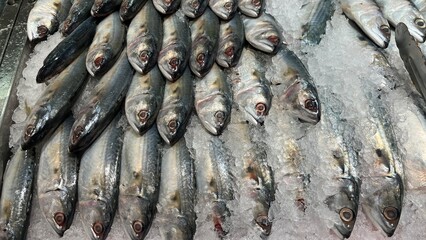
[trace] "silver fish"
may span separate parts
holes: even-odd
[[[218,50],[216,58],[216,62],[221,66],[226,68],[233,67],[238,64],[243,48],[245,40],[244,31],[244,27],[241,19],[240,14],[236,14],[231,20],[227,21],[221,21],[220,25],[219,36]]]
[[[181,0],[152,0],[153,3],[155,8],[162,14],[170,14],[175,12],[179,9],[181,2]]]
[[[122,0],[95,0],[92,6],[91,11],[91,15],[95,17],[101,17],[106,16],[112,13],[117,9],[118,9],[122,2]]]
[[[420,42],[424,42],[426,37],[426,25],[425,20],[421,13],[415,8],[409,0],[376,0],[377,5],[380,7],[383,13],[384,17],[388,19],[391,24],[396,27],[398,23],[402,22],[407,25],[410,33],[416,40]]]
[[[354,21],[371,40],[381,48],[387,48],[390,41],[391,32],[389,24],[387,20],[383,17],[382,13],[378,7],[373,0],[341,0],[341,6],[344,13],[348,18]]]
[[[229,20],[236,14],[238,5],[237,0],[209,0],[209,5],[211,9],[217,16],[223,20]]]
[[[0,239],[4,239],[17,240],[26,239],[25,234],[26,236],[27,224],[29,219],[28,214],[30,212],[33,180],[35,171],[35,163],[34,150],[24,150],[18,149],[7,165],[4,174],[2,190],[0,201]]]
[[[63,36],[66,36],[73,32],[78,26],[88,18],[91,16],[91,8],[94,2],[94,0],[73,0],[72,5],[69,11],[67,18],[61,24],[59,29]]]
[[[224,73],[215,63],[210,72],[202,79],[196,80],[195,93],[195,109],[202,124],[212,135],[220,135],[226,127],[229,122],[231,113],[232,103],[232,94]]]
[[[219,20],[216,16],[210,9],[206,9],[203,15],[194,20],[190,22],[191,36],[192,45],[190,54],[189,65],[192,72],[198,77],[202,77],[206,75],[209,71],[215,61],[217,50],[219,34]]]
[[[286,89],[280,99],[284,104],[284,108],[291,110],[293,115],[303,122],[307,122],[313,124],[315,124],[321,120],[321,106],[316,87],[311,76],[304,65],[294,52],[283,46],[272,59],[272,64],[276,70],[277,74],[272,77],[271,81],[275,83],[283,85]]]
[[[48,140],[44,145],[41,151],[37,181],[37,193],[41,209],[48,222],[59,236],[63,236],[64,232],[71,226],[73,219],[77,197],[77,173],[78,157],[68,152],[68,144],[70,132],[73,122],[71,117],[66,120],[61,125]]]
[[[190,53],[189,52],[191,45],[191,34],[189,28],[188,22],[185,16],[181,12],[177,12],[164,18],[163,25],[163,37],[162,48],[159,54],[158,61],[158,65],[160,70],[165,77],[170,81],[174,81],[178,79],[183,74],[188,62]]]
[[[413,4],[419,11],[424,17],[426,13],[426,1],[424,0],[410,0]]]
[[[175,145],[166,147],[163,154],[161,166],[161,173],[160,188],[157,218],[160,224],[160,233],[164,239],[193,239],[196,227],[195,224],[196,217],[194,209],[196,197],[196,184],[194,166],[194,161],[190,155],[188,148],[187,149],[185,138],[181,138]]]
[[[237,103],[240,109],[244,110],[249,121],[254,124],[263,124],[265,118],[268,114],[271,107],[272,95],[269,81],[266,79],[264,65],[257,56],[259,56],[256,50],[244,47],[241,58],[245,60],[242,61],[233,69],[232,82],[235,102]]]
[[[259,17],[263,9],[265,4],[265,0],[238,0],[238,8],[241,13],[247,16],[255,18]]]
[[[32,41],[38,39],[42,39],[53,33],[57,31],[60,24],[67,16],[70,8],[71,4],[70,0],[41,0],[36,2],[34,6],[31,10],[28,16],[27,25],[27,32],[29,40]]]
[[[245,32],[245,36],[246,40],[250,43],[250,45],[259,50],[263,51],[267,53],[275,53],[283,43],[284,39],[281,33],[280,26],[276,20],[273,16],[267,13],[263,13],[257,18],[253,18],[242,16]]]
[[[127,32],[127,53],[129,61],[135,70],[140,73],[145,74],[151,70],[156,65],[163,38],[163,26],[161,16],[154,8],[151,1],[148,1],[135,17],[132,19]]]
[[[313,9],[309,18],[309,22],[303,26],[304,33],[303,34],[303,40],[309,44],[319,44],[321,40],[323,35],[325,34],[327,23],[332,17],[335,11],[335,3],[331,0],[321,0],[316,3]]]
[[[164,91],[164,99],[160,110],[157,117],[157,125],[160,135],[167,144],[172,145],[176,143],[184,134],[186,130],[186,126],[191,115],[194,98],[193,93],[193,78],[188,67],[182,76],[174,82],[167,82]]]
[[[152,126],[142,137],[130,128],[125,132],[123,143],[120,178],[120,190],[118,207],[122,223],[126,231],[130,238],[135,240],[145,238],[149,230],[156,211],[156,205],[158,201],[159,188],[160,184],[160,157],[158,149],[160,138],[156,127]]]
[[[42,141],[47,136],[55,130],[66,117],[70,113],[71,109],[86,81],[88,76],[85,65],[87,50],[86,50],[64,70],[50,83],[35,104],[26,120],[26,126],[25,126],[21,145],[23,149],[29,149]]]
[[[138,13],[142,7],[146,4],[147,0],[123,0],[120,9],[120,18],[123,22],[126,21],[133,19]]]
[[[209,0],[181,0],[181,6],[180,8],[181,10],[187,17],[192,18],[196,18],[202,15],[208,6]]]
[[[154,67],[151,71],[144,75],[137,73],[134,76],[125,100],[125,108],[127,120],[132,128],[142,136],[152,125],[155,121],[163,101],[164,93],[165,80],[159,71],[158,67]]]
[[[74,152],[86,149],[102,132],[119,110],[127,92],[133,75],[133,69],[130,65],[127,59],[126,50],[124,49],[119,58],[114,65],[99,81],[94,88],[88,101],[79,113],[76,114],[74,124],[73,124],[69,147],[70,152]]]
[[[87,71],[93,76],[97,76],[102,74],[109,70],[112,66],[117,58],[119,53],[121,53],[125,39],[126,31],[125,26],[120,20],[118,12],[114,12],[105,18],[98,24],[97,28],[96,33],[91,44],[87,55],[86,62]]]
[[[94,240],[101,240],[106,239],[113,221],[117,205],[118,197],[119,179],[120,161],[121,157],[123,129],[119,124],[121,114],[118,114],[115,118],[101,135],[83,155],[81,161],[78,176],[78,206],[84,231],[87,233],[87,236]]]

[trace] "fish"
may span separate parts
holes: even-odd
[[[45,82],[53,77],[59,73],[63,70],[81,54],[90,44],[95,34],[96,30],[97,23],[96,18],[90,17],[81,24],[69,35],[56,46],[43,61],[43,66],[39,70],[37,74],[36,79],[37,83]]]
[[[163,239],[193,239],[196,228],[196,215],[194,210],[196,198],[196,184],[194,162],[187,147],[185,138],[183,137],[172,146],[166,146],[163,153],[161,167],[161,175],[157,218],[160,226],[160,233]]]
[[[157,67],[155,67],[144,76],[136,72],[134,76],[125,100],[125,111],[128,122],[133,129],[135,131],[142,135],[154,124],[163,101],[165,84],[165,80]]]
[[[31,206],[32,189],[35,170],[35,162],[34,149],[26,150],[22,150],[18,148],[13,156],[7,164],[3,177],[3,183],[0,201],[0,239],[25,239]]]
[[[119,8],[119,7],[122,3],[122,0],[94,0],[94,2],[91,9],[91,15],[94,17],[103,17],[108,15],[112,13]]]
[[[154,6],[157,10],[159,12],[162,14],[171,14],[175,12],[179,9],[181,2],[181,0],[152,0]]]
[[[247,47],[243,49],[241,58],[245,60],[234,67],[231,76],[235,102],[237,103],[239,109],[243,110],[246,114],[246,117],[248,121],[255,125],[262,125],[271,107],[272,95],[270,87],[270,82],[266,79],[265,74],[264,63],[262,63],[258,57],[258,52],[255,50]]]
[[[417,43],[413,36],[411,36],[408,27],[403,23],[399,23],[396,28],[395,32],[396,32],[395,40],[398,48],[400,56],[404,63],[405,68],[408,72],[410,76],[411,80],[418,92],[422,95],[423,99],[426,99],[426,59],[424,55],[417,44]]]
[[[216,16],[210,9],[206,9],[203,15],[194,20],[190,22],[191,36],[191,41],[192,43],[189,61],[189,66],[191,70],[196,76],[201,78],[207,74],[211,68],[216,58],[219,35],[219,20]]]
[[[243,48],[245,40],[244,27],[241,19],[240,14],[236,14],[231,20],[227,21],[221,21],[219,29],[219,36],[218,51],[216,57],[216,61],[221,67],[228,68],[236,66],[238,64]]]
[[[236,14],[237,10],[238,4],[237,0],[210,0],[209,2],[209,6],[211,9],[220,19],[225,20],[230,20]]]
[[[84,85],[88,76],[85,65],[87,50],[86,50],[58,75],[54,79],[47,87],[36,102],[26,120],[21,142],[22,149],[26,150],[35,146],[52,133],[65,119],[70,112],[72,107]]]
[[[164,18],[163,25],[163,35],[162,48],[159,54],[158,61],[158,65],[160,70],[167,80],[171,81],[175,81],[183,74],[188,62],[190,54],[191,42],[191,35],[188,23],[185,16],[181,12],[177,12]]]
[[[258,18],[254,18],[248,17],[242,15],[243,24],[244,24],[245,37],[251,46],[257,49],[267,53],[276,53],[279,48],[283,43],[284,39],[281,33],[280,26],[276,20],[273,16],[267,13],[262,13]]]
[[[92,142],[97,138],[111,121],[120,109],[120,108],[130,85],[132,77],[134,72],[127,59],[126,49],[124,49],[119,58],[114,65],[99,81],[95,86],[88,101],[75,116],[75,121],[73,125],[69,143],[69,151],[74,152],[81,151],[89,147]]]
[[[283,46],[277,53],[276,55],[272,57],[272,64],[276,70],[276,74],[274,74],[271,80],[273,83],[285,86],[285,89],[279,101],[283,103],[285,109],[289,109],[292,115],[299,119],[300,121],[312,124],[315,124],[319,122],[321,118],[321,104],[314,81],[305,66],[295,53],[288,49],[287,47]]]
[[[366,35],[378,46],[382,48],[387,48],[389,44],[390,40],[391,32],[389,24],[378,7],[373,0],[342,0],[340,1],[343,12],[346,16],[357,24]]]
[[[323,0],[317,2],[314,7],[310,15],[309,20],[303,27],[304,32],[302,37],[304,42],[313,45],[319,44],[322,38],[326,31],[327,22],[331,20],[336,8],[335,3],[331,0]]]
[[[421,13],[415,8],[409,0],[376,0],[377,5],[380,7],[383,13],[384,17],[388,19],[391,24],[396,27],[398,23],[403,22],[407,26],[410,33],[416,40],[423,43],[426,38],[426,25],[425,20]]]
[[[97,28],[96,33],[91,44],[87,55],[86,62],[87,71],[93,76],[98,76],[103,74],[111,68],[118,56],[121,52],[123,48],[125,40],[126,33],[126,29],[124,24],[120,20],[118,12],[114,12],[106,17],[98,24]]]
[[[70,9],[67,17],[61,24],[59,28],[59,31],[63,34],[61,35],[66,36],[70,34],[84,21],[91,16],[90,10],[94,2],[94,0],[73,0],[72,5]]]
[[[157,117],[157,127],[161,137],[169,145],[174,145],[185,133],[187,124],[192,112],[193,102],[194,101],[193,78],[188,67],[182,76],[174,82],[166,82],[164,93],[164,99]]]
[[[78,205],[82,226],[88,237],[93,240],[101,240],[106,239],[111,227],[116,211],[118,199],[120,172],[120,166],[122,147],[123,128],[120,124],[121,113],[117,115],[102,134],[84,153],[81,159],[78,175]]]
[[[206,130],[213,135],[220,135],[229,123],[232,105],[232,93],[227,81],[225,73],[215,64],[214,64],[210,72],[203,78],[196,81],[195,90],[195,109],[199,119]]]
[[[265,2],[265,0],[238,0],[238,8],[241,13],[249,17],[256,18],[260,16],[264,8]]]
[[[74,119],[69,117],[56,129],[51,138],[48,139],[42,148],[40,157],[37,178],[37,194],[41,209],[45,218],[50,225],[59,236],[63,236],[64,232],[70,227],[73,221],[74,214],[77,198],[77,173],[79,158],[75,155],[68,152],[68,144],[70,132]]]
[[[148,1],[146,0],[123,0],[121,4],[120,11],[119,10],[120,16],[120,18],[123,22],[128,21],[134,18],[146,3]]]
[[[181,10],[184,14],[186,16],[189,18],[196,18],[202,15],[208,6],[209,0],[181,0],[181,4],[180,8]]]
[[[424,0],[410,0],[412,3],[419,11],[423,16],[425,16],[426,10],[426,1]]]
[[[154,8],[151,1],[148,1],[139,12],[132,20],[127,31],[127,53],[130,63],[136,71],[142,74],[146,74],[148,72],[156,65],[163,38],[163,26],[161,16]]]
[[[61,22],[66,18],[69,10],[71,6],[71,0],[40,0],[35,3],[28,16],[27,23],[27,30],[28,40],[32,41],[40,39],[43,39],[57,31]]]
[[[134,240],[145,238],[148,233],[157,210],[156,205],[158,201],[160,182],[160,171],[161,161],[159,152],[160,138],[156,126],[152,126],[142,137],[131,128],[125,131],[122,151],[121,164],[119,194],[118,208],[123,226],[130,238]]]

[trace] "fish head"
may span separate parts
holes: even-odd
[[[264,86],[258,85],[248,89],[241,93],[237,94],[236,98],[238,103],[239,101],[239,106],[243,109],[247,116],[249,121],[255,125],[260,124],[262,125],[271,107],[271,103],[272,97],[271,92],[269,86]]]
[[[284,40],[277,28],[272,23],[268,23],[268,25],[264,24],[259,24],[259,26],[252,26],[251,29],[246,31],[246,36],[249,43],[254,47],[258,49],[267,53],[276,53],[279,49],[282,44],[283,40]],[[254,21],[251,19],[247,20],[247,18],[243,21]],[[249,24],[254,24],[257,22],[253,22]]]
[[[236,12],[238,6],[236,0],[210,0],[209,5],[213,12],[219,17],[224,20],[228,20],[232,18]]]
[[[422,43],[425,41],[426,35],[426,24],[425,20],[422,16],[414,14],[412,11],[411,14],[408,14],[404,15],[402,20],[400,21],[406,23],[407,28],[410,33],[418,42]]]
[[[140,134],[144,134],[152,125],[156,120],[157,115],[160,108],[161,103],[156,99],[159,97],[149,94],[142,94],[129,99],[127,99],[125,103],[126,115],[128,121],[132,128]]]
[[[286,89],[281,99],[284,103],[285,107],[291,109],[293,113],[300,121],[315,124],[319,122],[321,117],[321,105],[318,96],[317,92],[314,86],[308,82],[298,79]]]
[[[216,135],[220,135],[226,127],[230,120],[231,110],[232,103],[230,99],[225,96],[221,94],[217,94],[201,100],[195,103],[196,112],[202,124],[211,134]]]
[[[174,145],[184,134],[186,130],[186,125],[189,118],[188,109],[191,106],[174,105],[176,106],[161,109],[158,115],[157,120],[157,127],[161,137],[166,143],[170,145]]]
[[[370,26],[369,28],[365,27],[362,30],[366,33],[368,37],[372,39],[375,44],[382,48],[387,48],[389,44],[391,36],[391,32],[389,24],[386,19],[385,20],[382,16],[378,16],[374,18],[368,18],[369,20],[370,21],[366,22],[365,26]]]
[[[259,16],[261,13],[261,9],[263,8],[264,4],[264,0],[239,0],[238,4],[238,8],[239,6],[241,12],[250,17],[255,17],[253,18],[259,17]]]
[[[71,197],[69,201],[61,195],[64,194],[60,191],[50,191],[44,193],[38,194],[39,197],[40,207],[45,217],[49,223],[55,231],[59,236],[63,236],[64,232],[70,227],[73,220],[74,207],[75,207]]]
[[[57,29],[58,25],[58,23],[56,19],[49,15],[48,15],[41,17],[35,21],[29,21],[27,24],[27,32],[29,40],[32,41],[38,39],[43,39],[47,37],[48,35],[53,33],[53,29]]]
[[[23,132],[21,146],[23,150],[29,149],[39,143],[42,138],[46,136],[48,132],[45,128],[50,116],[50,109],[44,108],[39,108],[37,112],[33,113],[27,118],[26,125]]]
[[[216,48],[214,42],[205,37],[201,37],[196,39],[192,42],[192,46],[190,58],[190,67],[192,71],[197,77],[201,78],[205,76],[208,72],[213,64],[215,60]]]
[[[120,201],[119,205],[120,209],[119,210],[121,219],[123,223],[125,229],[127,233],[132,239],[137,240],[141,240],[145,238],[148,233],[152,223],[156,210],[155,203],[150,203],[146,200],[142,198],[138,197],[130,196],[120,196],[119,201]]]
[[[100,17],[110,15],[108,14],[114,11],[116,6],[115,4],[111,4],[111,1],[99,0],[94,0],[94,2],[91,9],[91,15],[95,17]]]
[[[359,200],[359,190],[357,182],[352,178],[344,178],[340,179],[341,183],[340,191],[334,195],[328,197],[325,201],[330,210],[336,213],[334,222],[334,226],[333,231],[340,237],[345,238],[349,238],[351,234],[354,227],[357,215]]]
[[[201,15],[206,8],[208,1],[206,0],[188,0],[186,1],[182,1],[181,8],[184,13],[185,11],[186,16],[190,17],[191,18],[195,18]]]
[[[236,66],[237,65],[241,55],[243,43],[242,44],[243,39],[240,39],[235,36],[230,36],[232,37],[225,38],[223,42],[223,44],[219,45],[218,51],[216,59],[217,63],[223,67],[227,68]]]
[[[79,207],[80,211],[81,219],[83,223],[83,229],[88,235],[92,239],[104,240],[107,236],[111,226],[113,218],[113,211],[111,208],[107,207],[107,203],[99,200],[90,200],[86,201],[79,201]]]
[[[365,212],[368,218],[372,221],[374,225],[381,228],[389,238],[393,235],[398,225],[400,217],[402,206],[402,202],[403,184],[401,179],[399,175],[395,174],[394,176],[386,177],[386,182],[385,186],[381,186],[380,189],[367,198],[367,204],[363,205],[364,212]]]
[[[91,49],[88,53],[86,59],[86,67],[88,71],[91,76],[97,76],[104,73],[108,70],[109,70],[109,66],[113,58],[115,57],[113,52],[111,48],[107,46],[99,46],[99,47],[95,49]]]
[[[181,2],[178,0],[153,0],[153,4],[156,9],[161,13],[163,14],[167,14],[171,13],[175,10],[177,9],[179,3]]]
[[[170,81],[175,81],[181,76],[182,76],[185,70],[189,56],[186,48],[183,44],[179,43],[175,43],[166,47],[160,51],[158,61],[158,66],[160,70],[164,77],[165,77]]]
[[[137,38],[136,41],[132,42],[127,49],[127,53],[131,64],[139,73],[147,74],[155,65],[158,57],[158,53],[160,50],[156,40],[150,33],[140,38]]]

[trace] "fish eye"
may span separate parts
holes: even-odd
[[[98,236],[102,235],[104,231],[104,227],[102,223],[98,222],[96,222],[93,226],[92,228],[94,233]]]
[[[146,122],[150,115],[148,111],[144,110],[140,110],[137,114],[137,116],[139,120],[141,123],[145,123]]]
[[[173,0],[164,0],[164,4],[165,3],[168,5],[170,5]]]
[[[310,111],[315,112],[319,111],[318,110],[318,105],[316,100],[314,99],[307,99],[304,104],[304,107]]]
[[[194,8],[198,8],[200,4],[199,4],[198,0],[194,0],[196,1],[192,1],[191,6]]]
[[[137,235],[138,233],[138,235],[142,233],[144,229],[143,224],[140,220],[135,220],[132,225],[133,230]]]
[[[275,35],[270,35],[272,36],[267,37],[268,41],[269,41],[274,45],[278,45],[279,41],[279,37]]]
[[[354,212],[349,208],[345,208],[347,207],[343,208],[342,208],[339,213],[340,218],[343,222],[348,223],[346,222],[351,222],[354,218]]]
[[[99,69],[104,63],[105,62],[105,58],[102,56],[97,57],[94,61],[94,66],[97,68],[95,69]]]
[[[34,134],[35,130],[35,126],[33,124],[29,124],[26,129],[25,132],[25,136],[23,137],[27,140]]]
[[[177,71],[177,70],[179,66],[180,62],[178,58],[174,57],[175,58],[170,59],[169,64],[171,68],[173,71]]]
[[[168,125],[167,125],[170,131],[174,133],[174,131],[175,133],[178,127],[179,127],[179,123],[175,120],[170,120],[172,121],[169,121]]]
[[[66,218],[64,214],[65,213],[60,212],[56,212],[54,215],[54,220],[57,225],[62,227],[65,223],[66,222]]]
[[[393,221],[397,219],[399,217],[399,213],[398,209],[389,206],[384,208],[383,213],[384,217],[389,221]]]
[[[225,54],[226,55],[231,58],[232,56],[233,58],[234,52],[234,48],[235,47],[231,46],[227,48],[226,48],[224,52]]]
[[[380,28],[381,31],[386,34],[390,34],[390,30],[389,26],[385,25],[381,25]]]
[[[255,107],[256,113],[258,116],[262,116],[266,115],[267,109],[266,105],[263,103],[257,103]]]
[[[417,26],[421,28],[425,28],[425,24],[424,20],[420,18],[416,18],[414,21]]]
[[[252,0],[252,4],[257,7],[259,7],[261,4],[261,0]]]
[[[203,53],[199,53],[201,54],[198,54],[196,59],[198,64],[200,65],[204,65],[205,61],[205,54]]]
[[[233,5],[233,3],[229,1],[230,2],[226,2],[224,5],[225,8],[230,11],[232,9]]]
[[[216,122],[220,124],[221,126],[224,123],[225,119],[225,113],[222,111],[217,111],[214,115],[215,119],[216,117]]]
[[[146,63],[149,59],[149,55],[148,51],[145,50],[143,51],[139,54],[139,59],[144,63]]]
[[[48,32],[48,28],[46,26],[42,25],[43,26],[38,26],[37,29],[37,33],[41,36],[45,36]]]

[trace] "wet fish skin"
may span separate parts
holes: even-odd
[[[91,16],[90,10],[94,2],[94,0],[73,0],[73,2],[68,14],[67,18],[61,24],[59,29],[63,36],[66,36],[70,34],[84,21]]]
[[[241,13],[249,17],[251,17],[256,18],[260,16],[263,9],[264,9],[265,1],[263,0],[238,0],[238,8]]]
[[[159,211],[157,218],[160,224],[160,234],[165,239],[193,239],[196,227],[195,221],[196,217],[194,209],[196,198],[196,184],[194,166],[194,161],[191,156],[187,147],[185,138],[183,136],[177,143],[172,146],[166,146],[162,157],[160,186],[159,201],[158,205]]]
[[[78,157],[68,152],[68,144],[70,132],[74,119],[70,117],[64,121],[60,127],[58,127],[52,136],[43,146],[39,162],[39,170],[37,176],[37,194],[41,209],[46,219],[59,236],[63,236],[64,232],[72,225],[77,197],[77,171]]]
[[[191,45],[191,34],[189,28],[188,22],[185,16],[181,12],[177,12],[164,18],[163,25],[163,37],[162,48],[159,54],[158,61],[158,65],[160,70],[167,80],[172,81],[176,81],[180,77],[181,77],[185,70],[189,59],[190,53],[189,53]]]
[[[119,110],[130,85],[133,74],[133,69],[130,65],[127,59],[126,50],[124,49],[119,58],[114,65],[99,81],[94,88],[91,98],[77,115],[72,128],[72,133],[70,137],[69,150],[71,152],[76,152],[86,149],[102,132]]]
[[[46,81],[50,79],[59,73],[63,70],[89,46],[95,34],[97,23],[95,18],[90,17],[81,24],[69,35],[56,46],[46,58],[43,62],[43,66],[38,71],[36,79],[37,83],[41,83]]]
[[[208,5],[209,0],[181,0],[181,6],[180,8],[183,13],[189,18],[196,18],[202,15],[206,9]]]
[[[134,76],[125,100],[125,110],[127,119],[131,127],[142,136],[154,124],[163,101],[164,94],[165,80],[157,67],[155,67],[144,76],[136,72]]]
[[[101,240],[106,239],[112,224],[117,206],[118,197],[120,162],[121,158],[123,129],[119,122],[122,114],[117,114],[114,119],[107,128],[95,142],[84,153],[81,160],[78,176],[78,207],[80,211],[80,215],[83,228],[89,238],[93,240]]]
[[[57,31],[60,23],[67,17],[68,11],[71,6],[70,0],[41,0],[36,2],[34,6],[31,10],[28,16],[27,25],[27,32],[29,40],[33,41],[37,39],[43,39],[49,35]]]
[[[216,62],[221,66],[225,68],[233,67],[237,65],[239,61],[243,48],[245,40],[244,27],[241,19],[240,14],[236,14],[231,20],[227,21],[221,21],[220,25],[219,36],[218,51],[216,57]]]
[[[303,26],[304,31],[303,36],[303,40],[307,43],[313,45],[319,44],[326,30],[327,22],[330,21],[335,11],[335,3],[331,0],[323,0],[319,1],[313,9],[309,18],[309,22]]]
[[[25,150],[32,148],[43,140],[47,136],[55,130],[70,112],[72,107],[78,96],[81,89],[86,81],[88,75],[85,66],[85,61],[87,53],[87,49],[55,78],[47,87],[35,104],[26,120],[26,123],[22,137],[21,147]]]
[[[195,92],[195,109],[200,120],[205,129],[210,133],[214,135],[220,135],[229,123],[232,105],[232,94],[229,86],[226,80],[226,76],[222,70],[215,64],[214,64],[210,72],[203,78],[196,81]]]
[[[138,13],[142,7],[146,4],[147,0],[123,0],[120,9],[120,18],[123,22],[128,21],[134,18]]]
[[[106,17],[98,24],[97,28],[96,33],[91,44],[87,55],[86,62],[87,71],[93,76],[98,76],[103,74],[111,68],[118,56],[121,52],[123,48],[123,44],[125,40],[126,30],[125,26],[120,20],[118,12],[114,12]]]
[[[194,100],[193,91],[193,78],[188,67],[182,76],[174,82],[166,82],[164,93],[164,99],[157,117],[157,127],[161,137],[169,145],[174,145],[184,134],[186,130],[186,126],[191,115]]]
[[[141,74],[145,74],[151,70],[157,63],[158,56],[161,49],[163,36],[163,26],[161,17],[154,7],[151,1],[148,1],[135,17],[132,19],[127,32],[127,52],[129,60],[134,69]]]
[[[426,1],[424,0],[410,0],[413,4],[419,11],[419,12],[423,14],[423,16],[425,15],[426,11]]]
[[[91,9],[91,15],[94,17],[101,17],[106,16],[112,13],[117,9],[118,9],[122,2],[122,0],[94,0],[94,2]]]
[[[161,162],[158,148],[161,140],[155,125],[142,136],[136,133],[133,129],[129,128],[125,133],[123,143],[120,178],[120,184],[119,203],[118,207],[122,223],[128,235],[135,240],[144,238],[148,233],[156,212],[156,205],[158,201],[160,178],[160,170]]]
[[[25,239],[27,225],[29,218],[28,214],[31,208],[31,201],[33,180],[35,171],[35,164],[34,149],[26,150],[17,149],[17,151],[7,165],[4,174],[2,192],[0,200],[0,239]]]
[[[208,73],[215,61],[217,50],[219,35],[219,20],[216,16],[210,9],[206,9],[203,15],[194,20],[190,23],[191,35],[191,39],[192,45],[190,54],[189,65],[192,72],[198,77],[204,77]]]
[[[237,0],[209,0],[209,5],[211,9],[217,16],[223,20],[229,20],[234,16],[237,11],[238,4]]]
[[[153,3],[155,8],[162,14],[171,14],[175,12],[179,9],[181,2],[181,0],[152,0]]]
[[[382,13],[378,7],[373,0],[341,0],[341,6],[344,13],[348,18],[354,21],[371,40],[381,48],[387,48],[390,41],[391,32],[389,24],[387,20],[383,17]]]
[[[280,30],[280,27],[275,18],[271,15],[267,13],[263,13],[257,18],[252,18],[241,15],[243,21],[246,40],[250,43],[250,45],[259,50],[263,51],[267,53],[276,53],[280,46],[283,44],[284,40]]]

